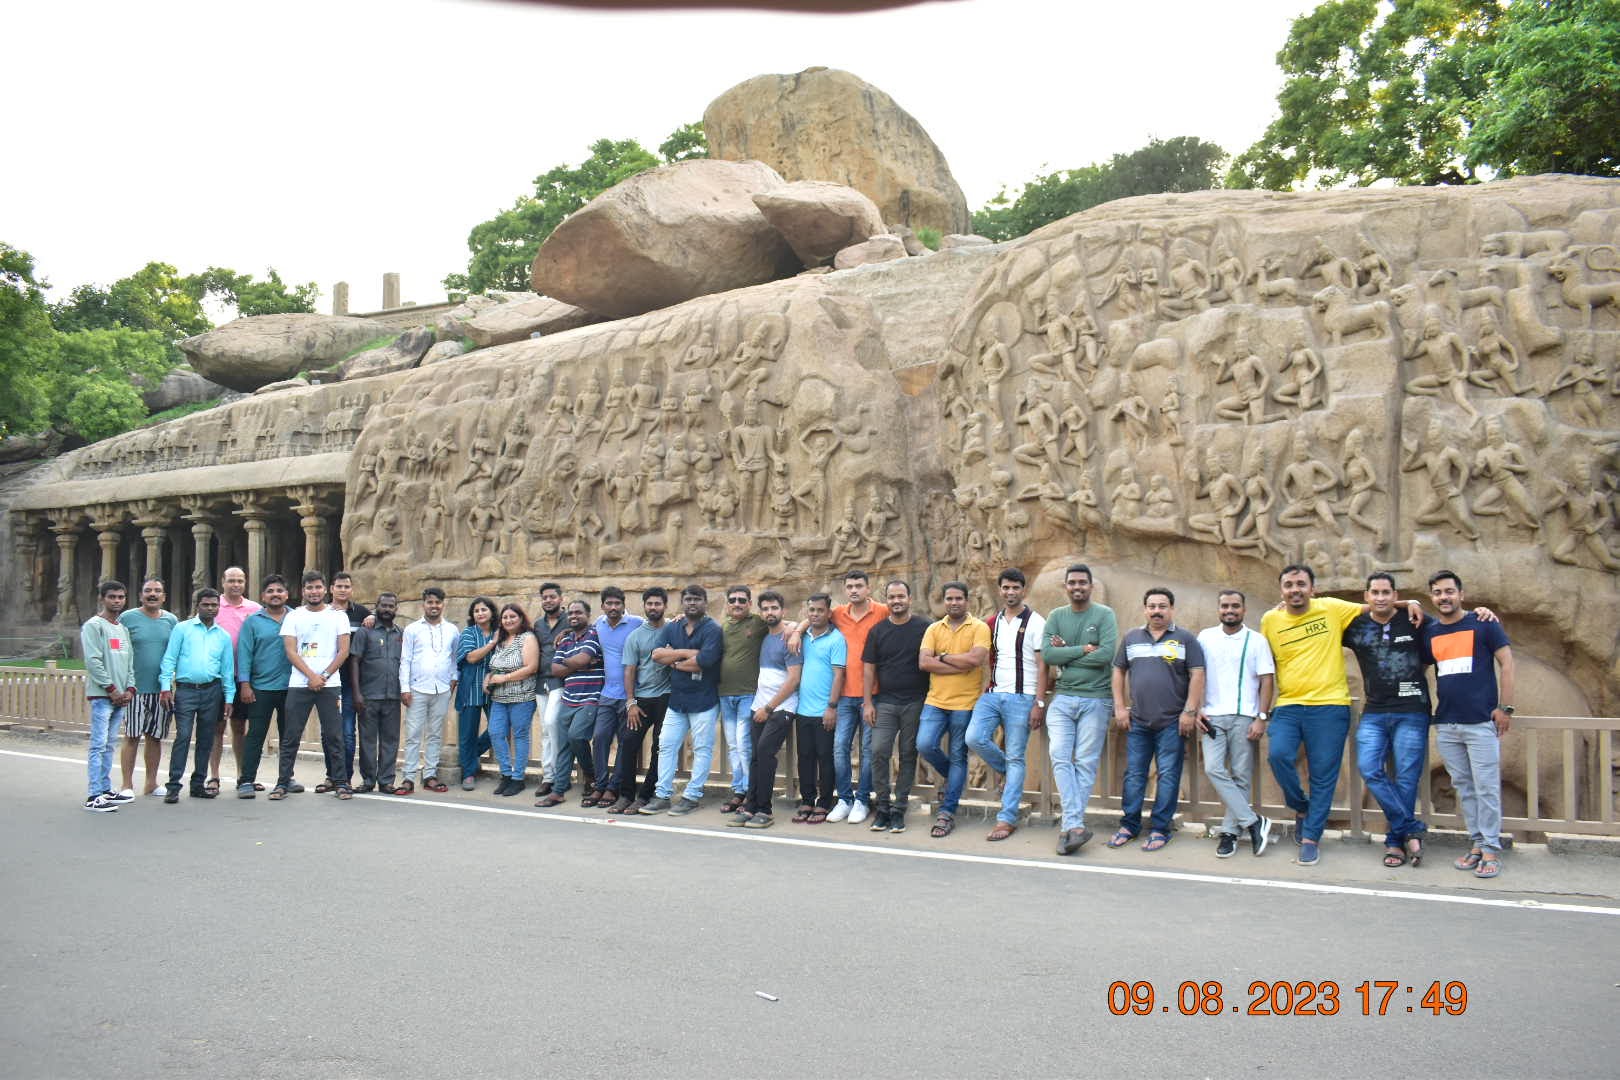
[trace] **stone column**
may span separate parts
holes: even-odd
[[[211,544],[214,533],[213,517],[204,503],[198,500],[188,500],[185,506],[186,512],[185,519],[191,523],[191,531],[194,543],[194,553],[191,580],[193,591],[209,585],[215,578],[211,560]],[[251,596],[254,587],[251,581],[248,589]]]
[[[59,551],[59,563],[57,585],[57,622],[67,626],[77,625],[80,621],[75,600],[76,582],[76,556],[83,516],[74,510],[58,513],[51,526]]]
[[[97,529],[97,538],[101,551],[100,581],[117,578],[118,550],[122,540],[121,528],[122,516],[110,506],[92,507],[92,528]],[[138,595],[139,582],[128,582],[128,587],[131,599]]]
[[[22,586],[24,598],[24,610],[31,616],[39,616],[44,600],[43,583],[40,579],[38,535],[35,522],[26,515],[18,513],[13,516],[13,526],[17,556],[22,572]]]
[[[349,314],[349,282],[338,282],[333,286],[332,299],[332,313],[335,317]]]
[[[250,583],[261,581],[265,575],[268,558],[268,522],[271,512],[260,495],[253,493],[241,493],[234,497],[242,507],[233,513],[242,518],[248,541],[248,558],[247,575]]]
[[[400,275],[396,272],[391,272],[383,274],[382,292],[383,290],[382,308],[386,310],[399,307],[401,303]]]
[[[188,611],[190,607],[190,593],[176,587],[179,583],[171,581],[165,571],[164,545],[167,538],[166,531],[173,519],[173,511],[162,504],[153,501],[142,504],[139,510],[141,516],[134,519],[133,524],[140,528],[145,547],[145,577],[155,576],[163,580],[171,598]]]
[[[290,493],[297,501],[293,508],[299,516],[299,522],[304,534],[304,570],[318,570],[326,574],[330,551],[330,537],[328,524],[324,515],[326,508],[323,504],[320,490],[311,487],[293,489]]]

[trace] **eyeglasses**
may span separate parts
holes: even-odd
[[[748,603],[748,599],[739,597],[728,598],[727,603],[733,605],[744,605]]]

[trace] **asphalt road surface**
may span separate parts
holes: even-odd
[[[1620,860],[1592,859],[1581,895],[1559,897],[1471,887],[1437,850],[1418,889],[1288,867],[1285,853],[1203,866],[1189,840],[1181,865],[1087,848],[1079,859],[1057,860],[1044,829],[1007,854],[965,828],[943,845],[915,826],[905,837],[869,839],[865,827],[722,829],[718,812],[616,823],[573,805],[564,815],[478,795],[334,798],[140,800],[113,815],[82,812],[83,763],[72,744],[0,734],[4,918],[0,937],[0,1077],[837,1077],[1255,1076],[1592,1077],[1620,1071]],[[1284,1011],[1303,983],[1338,987],[1335,1015],[1251,1015],[1252,1003]],[[1508,874],[1536,873],[1515,856]]]

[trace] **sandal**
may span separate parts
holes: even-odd
[[[747,798],[746,794],[734,794],[720,807],[723,814],[734,814],[741,809]]]
[[[220,781],[217,777],[206,780],[203,790],[211,796],[217,796],[220,790]]]
[[[1150,833],[1150,839],[1142,845],[1142,850],[1146,852],[1155,852],[1163,849],[1170,841],[1170,836],[1166,833],[1154,831]]]
[[[593,808],[597,806],[599,801],[599,795],[593,790],[588,789],[582,797],[580,804],[582,808]]]
[[[936,818],[930,832],[931,837],[942,838],[950,835],[954,828],[954,816],[950,814],[941,812]]]
[[[1110,839],[1107,843],[1108,848],[1120,848],[1125,846],[1135,839],[1136,834],[1125,828],[1121,827]]]
[[[800,805],[791,819],[792,823],[806,823],[813,812],[815,808],[810,805]]]
[[[340,800],[351,800],[353,797],[353,791],[348,785],[340,785],[335,788],[336,797]]]
[[[254,782],[253,789],[257,792],[264,791],[265,787],[262,783]]]
[[[811,813],[807,821],[808,824],[820,824],[826,822],[830,811],[826,808],[817,806]]]
[[[1500,875],[1502,868],[1501,859],[1497,856],[1483,856],[1474,872],[1475,878],[1487,879],[1494,878]]]
[[[431,776],[424,779],[423,784],[424,788],[437,793],[443,793],[449,791],[448,786],[435,776]]]
[[[1404,849],[1412,866],[1416,868],[1420,865],[1424,852],[1422,839],[1413,835],[1405,840]]]
[[[997,822],[986,838],[989,841],[1001,841],[1010,837],[1016,830],[1016,826],[1005,822]]]
[[[392,793],[396,795],[405,796],[411,795],[414,791],[414,781],[407,780],[393,789]]]
[[[335,791],[338,786],[329,780],[318,783],[314,790],[318,794],[327,794]]]
[[[1454,861],[1454,868],[1463,871],[1474,871],[1479,867],[1484,857],[1483,852],[1477,849],[1470,851]]]
[[[1390,845],[1385,850],[1383,857],[1383,865],[1387,868],[1397,868],[1405,865],[1407,858],[1404,850]]]
[[[267,798],[272,801],[279,801],[285,799],[288,793],[286,788],[278,785],[269,792]]]

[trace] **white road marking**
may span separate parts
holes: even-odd
[[[704,829],[616,817],[588,817],[504,807],[382,795],[357,795],[356,799],[397,807],[414,807],[517,817],[546,822],[683,835],[723,841],[748,842],[849,852],[862,855],[909,858],[1060,872],[1281,890],[1321,895],[1349,896],[1612,917],[1620,916],[1620,907],[1552,903],[1433,892],[1419,892],[1346,885],[1213,875],[1182,871],[1157,870],[904,848],[879,847],[846,842],[773,835],[753,831]],[[0,755],[84,766],[84,759],[0,749]]]

